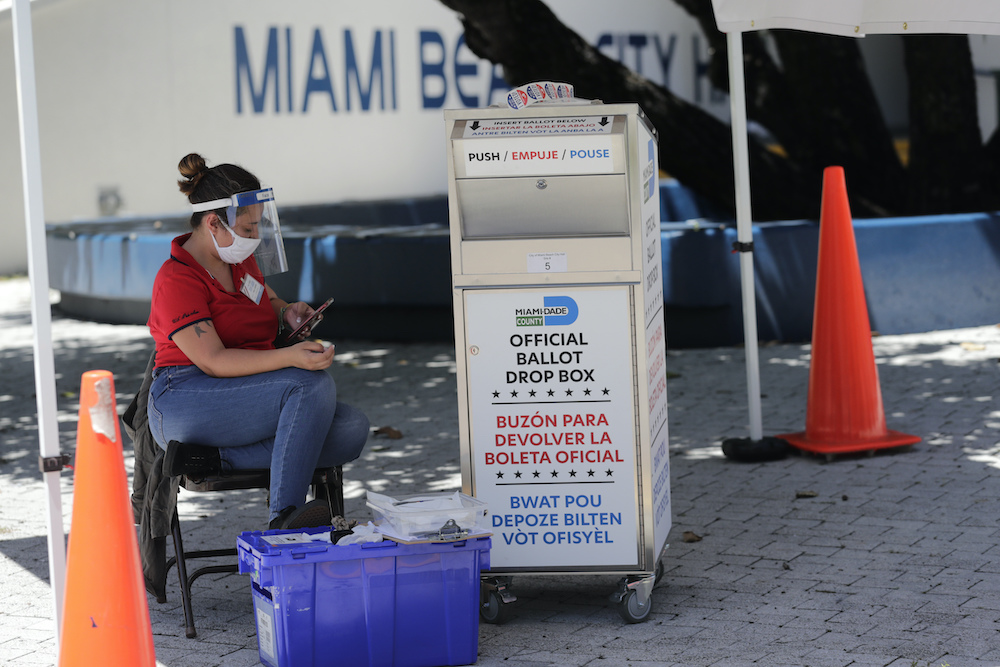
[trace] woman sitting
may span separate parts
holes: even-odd
[[[304,503],[315,468],[337,466],[358,458],[369,434],[369,421],[363,413],[337,400],[337,388],[328,370],[334,360],[334,347],[305,339],[308,329],[287,347],[275,347],[276,336],[306,320],[314,311],[306,302],[286,303],[265,282],[264,273],[286,270],[272,191],[262,188],[257,178],[238,165],[222,164],[209,168],[199,154],[189,154],[179,163],[181,193],[186,194],[194,212],[190,222],[193,231],[173,239],[170,256],[156,275],[148,324],[156,345],[156,366],[148,404],[149,425],[155,441],[167,452],[164,467],[173,474],[203,475],[230,470],[270,469],[270,528],[291,528],[331,524],[329,504],[321,500]],[[254,257],[254,251],[266,266],[264,272]]]

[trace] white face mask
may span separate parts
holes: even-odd
[[[260,243],[260,238],[246,238],[235,234],[226,224],[222,223],[221,226],[227,230],[233,239],[233,243],[225,247],[220,247],[215,238],[214,233],[212,236],[213,242],[221,260],[229,264],[239,264],[245,260],[254,253]]]

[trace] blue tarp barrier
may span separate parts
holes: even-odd
[[[268,281],[284,298],[318,303],[333,295],[341,314],[354,320],[339,331],[328,326],[327,333],[376,338],[410,338],[407,328],[421,331],[420,338],[450,336],[452,296],[446,198],[435,198],[283,208],[281,212],[290,271]],[[854,225],[872,327],[886,335],[992,324],[1000,320],[1000,213],[857,220]],[[740,344],[743,333],[738,256],[730,251],[737,237],[734,223],[723,221],[703,201],[673,180],[661,183],[661,227],[664,300],[669,345],[677,348]],[[50,285],[63,293],[62,308],[71,314],[111,321],[144,322],[155,273],[168,255],[170,240],[187,229],[186,219],[145,218],[127,221],[105,220],[48,226]],[[753,227],[758,329],[760,340],[808,341],[811,335],[819,227],[816,221],[759,223]],[[392,314],[406,313],[405,322]]]

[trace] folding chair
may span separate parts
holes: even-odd
[[[237,562],[220,565],[205,565],[188,574],[187,561],[198,558],[221,557],[237,557],[237,547],[185,552],[178,513],[175,507],[171,523],[171,528],[175,555],[166,561],[167,572],[175,564],[177,565],[187,637],[193,639],[196,635],[191,598],[191,586],[196,579],[203,575],[213,573],[233,573],[239,571]],[[235,471],[221,475],[195,479],[180,475],[180,487],[194,492],[213,492],[243,489],[269,489],[270,471],[266,469]],[[325,499],[329,502],[332,516],[344,516],[344,506],[342,468],[338,467],[317,469],[312,480],[313,496],[318,499]]]

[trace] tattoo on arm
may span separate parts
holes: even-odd
[[[208,322],[199,322],[194,325],[194,331],[199,338],[208,331],[202,328],[202,323],[210,327],[212,323]]]

